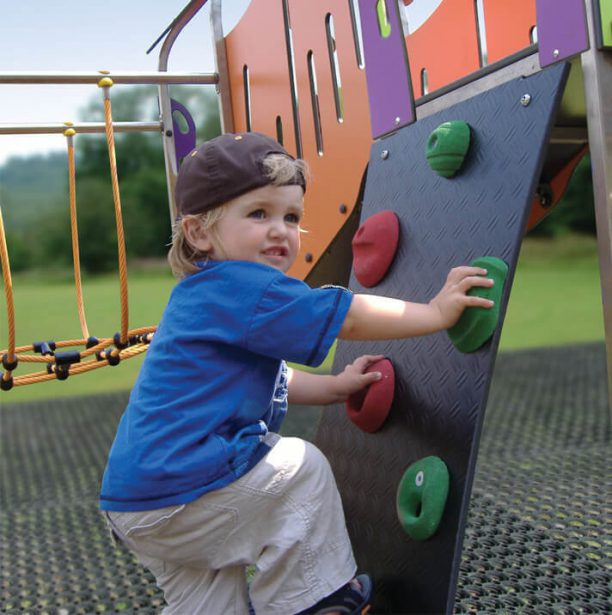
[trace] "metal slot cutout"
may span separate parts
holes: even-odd
[[[421,95],[424,96],[428,94],[429,92],[428,76],[428,72],[426,68],[423,68],[420,73],[420,75]]]
[[[323,156],[323,141],[321,125],[320,111],[315,64],[313,51],[309,50],[307,54],[307,60],[308,72],[312,106],[313,120],[317,150],[319,156]]]
[[[333,88],[336,116],[339,123],[342,123],[344,119],[344,108],[342,94],[342,87],[339,64],[335,38],[334,22],[332,14],[328,13],[325,20],[327,41]]]
[[[278,142],[282,145],[284,145],[283,130],[282,119],[280,115],[276,116],[276,137]]]
[[[244,99],[245,108],[246,128],[249,133],[252,129],[251,102],[251,97],[250,80],[249,69],[246,63],[243,67],[243,77]]]
[[[478,43],[479,61],[481,68],[488,65],[488,55],[486,33],[486,29],[484,11],[483,0],[474,0],[474,8]]]
[[[287,54],[290,83],[293,112],[293,119],[296,148],[296,154],[299,159],[303,157],[301,134],[299,115],[299,99],[298,95],[294,52],[292,32],[288,0],[283,0],[283,16],[285,29],[286,49]]]
[[[349,7],[351,19],[352,30],[354,41],[356,59],[357,65],[360,70],[364,70],[365,66],[364,57],[362,32],[361,29],[360,13],[359,9],[358,0],[349,0]]]
[[[382,38],[388,38],[391,34],[392,30],[387,11],[386,0],[378,0],[376,7],[376,11],[379,31]]]

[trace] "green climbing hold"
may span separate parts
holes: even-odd
[[[431,169],[441,176],[447,178],[454,177],[463,165],[470,145],[471,132],[469,124],[463,121],[449,121],[440,125],[430,134],[426,146],[426,155],[428,163]]]
[[[406,470],[399,484],[397,491],[396,503],[397,515],[404,531],[412,538],[416,540],[425,540],[434,535],[438,528],[445,508],[449,489],[449,473],[445,463],[437,456],[428,456],[414,463]]]
[[[494,301],[494,306],[490,308],[476,307],[469,307],[465,309],[458,322],[447,331],[452,342],[459,351],[467,353],[475,351],[491,338],[496,329],[499,319],[501,298],[508,271],[508,265],[502,260],[495,257],[486,256],[478,258],[471,262],[471,266],[481,267],[487,270],[487,277],[494,280],[494,285],[490,287],[472,287],[467,294],[486,298]]]

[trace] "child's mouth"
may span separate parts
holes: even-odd
[[[282,247],[273,247],[275,248],[270,248],[264,251],[264,255],[268,256],[277,257],[282,257],[287,256],[288,252],[286,248]]]

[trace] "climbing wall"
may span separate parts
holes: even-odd
[[[499,324],[492,338],[482,348],[470,353],[459,352],[445,332],[420,338],[389,342],[340,342],[336,355],[335,372],[363,353],[384,353],[395,369],[395,394],[388,419],[379,431],[369,433],[354,425],[342,404],[325,411],[315,440],[331,462],[341,492],[359,569],[371,573],[375,582],[374,613],[439,613],[452,611],[465,522],[483,418],[504,315],[521,243],[555,114],[567,75],[567,66],[561,63],[527,78],[516,79],[399,130],[376,142],[372,147],[365,188],[361,222],[386,209],[395,212],[401,224],[397,254],[387,274],[375,287],[363,288],[353,273],[350,282],[351,290],[427,303],[442,286],[450,269],[485,255],[501,259],[509,266],[500,304]],[[448,496],[437,531],[428,539],[412,539],[403,529],[396,511],[396,495],[400,481],[410,466],[433,455],[448,468],[449,484]],[[453,178],[442,177],[431,169],[424,153],[430,135],[441,123],[458,120],[469,123],[472,140],[463,166]],[[436,514],[425,500],[416,515]],[[432,487],[426,472],[424,487]]]

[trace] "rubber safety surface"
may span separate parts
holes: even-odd
[[[455,608],[456,613],[597,614],[612,612],[611,586],[612,548],[612,483],[606,458],[610,449],[610,416],[608,408],[604,348],[601,343],[506,353],[498,356],[484,425],[463,550]],[[65,615],[107,613],[159,613],[164,601],[151,576],[121,547],[113,547],[97,509],[97,491],[108,448],[126,400],[125,393],[4,406],[0,410],[1,429],[0,452],[0,613]],[[294,408],[286,423],[285,432],[312,438],[317,409]],[[384,541],[387,529],[372,528]],[[358,454],[349,462],[359,463]]]

